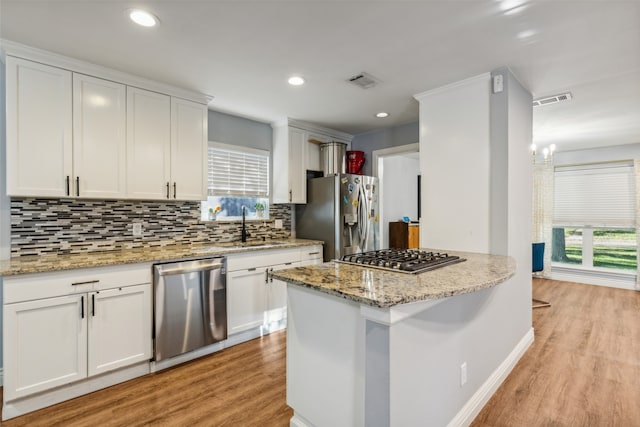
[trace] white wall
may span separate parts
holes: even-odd
[[[420,169],[419,159],[401,155],[396,156],[383,157],[382,182],[382,195],[381,193],[383,207],[382,212],[383,216],[381,220],[383,229],[383,247],[389,247],[389,222],[401,221],[404,216],[408,216],[413,220],[417,220],[417,179]]]
[[[489,252],[489,133],[490,129],[489,74],[479,76],[415,96],[420,102],[420,168],[422,172],[422,216],[420,239],[422,246],[437,249],[451,249],[475,252]]]
[[[423,246],[491,253],[513,256],[518,267],[514,277],[492,289],[449,299],[412,321],[425,324],[412,329],[421,330],[428,326],[433,336],[425,340],[431,345],[445,348],[447,357],[424,361],[438,367],[415,382],[429,381],[432,387],[420,391],[426,402],[432,397],[447,395],[446,402],[433,410],[430,425],[445,425],[469,403],[476,392],[481,392],[493,374],[526,340],[531,331],[531,167],[530,154],[532,110],[531,96],[506,68],[495,71],[504,76],[504,92],[491,94],[490,75],[486,74],[416,96],[420,103],[420,151],[423,188],[421,237]],[[467,362],[468,382],[463,388],[459,385],[460,365]],[[397,407],[408,412],[412,408],[399,402]]]

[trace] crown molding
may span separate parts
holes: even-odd
[[[271,123],[272,128],[287,126],[303,130],[309,132],[330,136],[332,138],[350,143],[353,139],[354,135],[328,128],[312,124],[304,121],[288,118]]]
[[[92,76],[143,89],[170,95],[202,104],[208,104],[213,100],[213,96],[158,82],[142,77],[123,72],[62,55],[25,45],[6,39],[0,39],[0,55],[3,62],[7,55],[24,59]]]
[[[489,84],[491,77],[491,73],[488,72],[459,81],[448,84],[440,87],[416,94],[414,97],[416,100],[421,101],[431,96],[443,93],[459,87],[462,87],[474,84],[478,82],[485,81]]]

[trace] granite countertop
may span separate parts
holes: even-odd
[[[466,258],[466,261],[415,275],[381,270],[369,267],[334,262],[330,262],[319,265],[274,271],[273,277],[290,283],[364,304],[384,308],[391,307],[402,304],[439,299],[473,292],[492,287],[507,280],[515,274],[516,262],[512,257],[475,253],[446,251],[451,254]]]
[[[202,244],[194,245],[175,245],[160,247],[129,249],[113,251],[95,252],[84,254],[33,256],[14,258],[7,260],[0,260],[0,276],[6,276],[57,271],[65,270],[147,262],[160,262],[229,254],[234,253],[272,249],[281,249],[317,245],[323,245],[322,241],[302,239],[276,239],[264,241],[254,241],[243,244],[239,242],[217,243],[213,245]]]

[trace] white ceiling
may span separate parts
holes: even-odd
[[[194,1],[0,0],[0,37],[215,96],[209,108],[269,123],[288,117],[304,120],[353,134],[418,120],[418,106],[412,95],[507,65],[536,98],[571,90],[574,101],[534,109],[534,137],[540,144],[556,142],[559,150],[640,142],[640,1],[528,1],[522,0],[452,1]],[[132,25],[124,12],[131,7],[143,7],[158,16],[162,24],[152,30]],[[376,88],[364,90],[346,83],[346,79],[364,70],[382,81]],[[306,77],[307,85],[291,88],[285,80],[294,73]],[[385,119],[375,119],[374,113],[384,110],[392,115]]]

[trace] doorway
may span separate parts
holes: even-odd
[[[389,222],[401,221],[405,217],[409,217],[413,221],[419,221],[418,214],[419,197],[418,192],[418,176],[420,175],[419,144],[415,143],[390,148],[372,151],[372,158],[373,175],[379,178],[379,193],[380,203],[379,207],[382,232],[380,238],[380,248],[387,248],[389,241]]]

